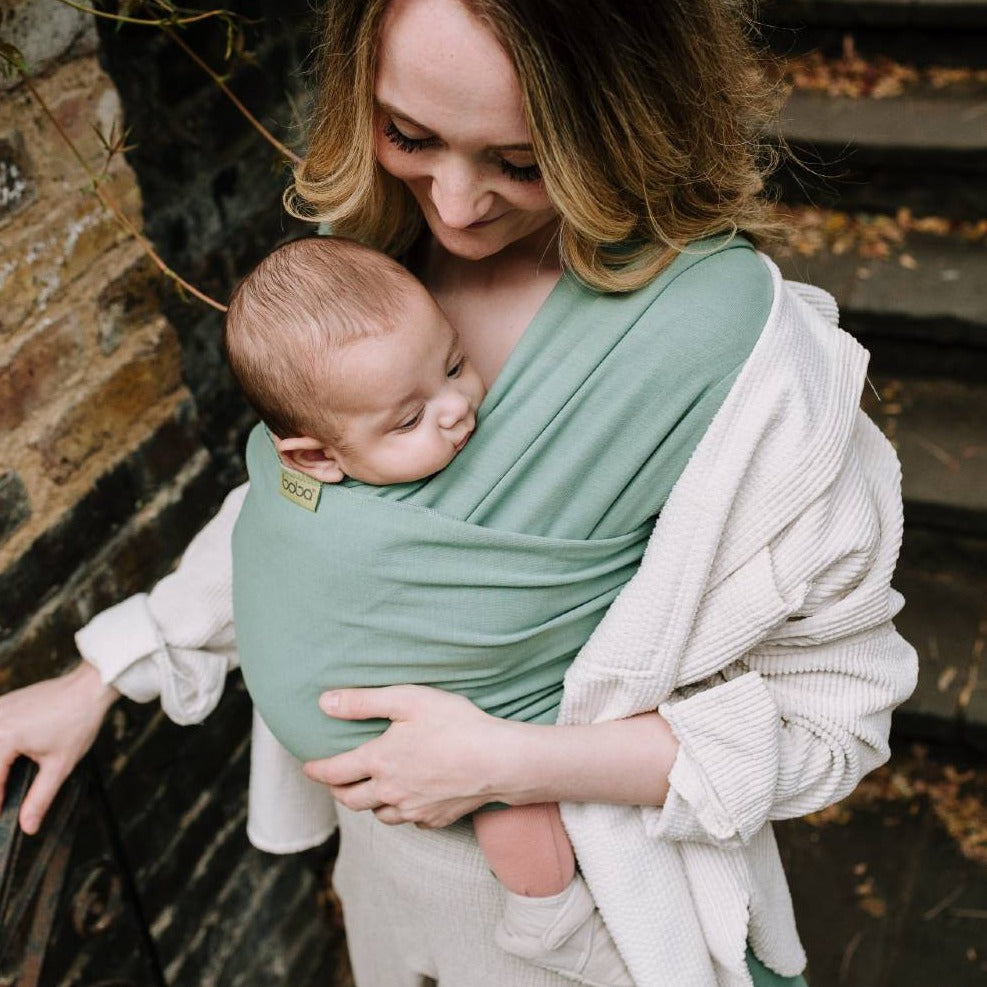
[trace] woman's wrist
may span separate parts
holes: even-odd
[[[619,720],[588,725],[544,726],[504,721],[503,741],[494,755],[492,786],[498,799],[509,804],[526,804],[557,801],[583,801],[636,805],[662,805],[668,792],[668,778],[678,750],[678,743],[666,721],[656,712]]]
[[[110,684],[104,683],[98,669],[83,658],[74,668],[65,674],[63,678],[72,686],[73,690],[77,690],[85,706],[94,710],[98,710],[101,718],[107,712],[120,697],[120,692]]]

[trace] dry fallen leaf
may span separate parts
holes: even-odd
[[[971,88],[987,84],[987,70],[979,69],[907,65],[882,55],[866,58],[857,53],[852,34],[844,35],[842,55],[838,58],[827,58],[817,51],[784,60],[781,64],[781,78],[787,84],[797,89],[820,92],[835,97],[882,99],[900,96],[910,87],[925,85],[937,90],[960,87]]]
[[[894,256],[905,269],[914,269],[919,265],[914,255],[906,246],[912,233],[932,237],[953,237],[971,244],[982,243],[987,246],[987,220],[961,221],[932,216],[914,217],[908,209],[899,209],[894,216],[861,213],[851,214],[816,207],[779,205],[776,210],[786,232],[786,240],[779,252],[809,257],[825,251],[837,255],[854,254],[869,261],[886,261]],[[858,268],[858,276],[866,277],[870,275],[869,267]]]
[[[891,764],[885,765],[865,777],[850,796],[834,806],[813,814],[807,820],[815,827],[844,823],[850,820],[854,807],[883,803],[898,803],[910,814],[916,815],[925,807],[932,811],[955,842],[958,850],[965,858],[987,865],[987,768],[980,766],[961,769],[949,764],[940,765],[928,760],[926,749],[916,743],[907,754],[896,755]],[[854,869],[856,877],[864,877],[867,866],[858,864]]]

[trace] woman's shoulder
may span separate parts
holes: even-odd
[[[683,249],[664,273],[643,290],[651,289],[664,303],[697,306],[709,312],[718,312],[734,321],[755,321],[769,312],[773,299],[773,279],[762,257],[746,239],[736,236],[729,238],[714,238],[696,242]]]
[[[663,274],[642,290],[650,296],[645,315],[654,332],[660,334],[666,344],[671,342],[684,361],[702,369],[702,376],[712,381],[736,371],[751,353],[769,319],[774,302],[775,282],[762,256],[745,239],[734,237],[695,243],[682,252]]]

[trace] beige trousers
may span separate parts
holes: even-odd
[[[493,940],[493,931],[503,909],[503,889],[491,873],[475,839],[469,819],[440,830],[422,830],[410,825],[391,827],[378,823],[370,812],[353,813],[337,805],[341,835],[340,851],[333,877],[333,885],[342,902],[350,957],[357,987],[565,987],[574,982],[535,967],[502,951]],[[755,987],[807,987],[803,977],[782,978],[762,965],[748,948],[747,961]]]
[[[440,830],[422,830],[410,825],[391,827],[378,823],[370,812],[354,813],[339,805],[340,851],[333,877],[333,885],[342,902],[351,963],[357,987],[425,987],[436,982],[443,987],[571,987],[572,981],[539,969],[502,951],[493,940],[494,927],[503,910],[503,890],[489,869],[475,839],[469,819]]]

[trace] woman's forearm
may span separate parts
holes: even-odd
[[[678,743],[665,720],[656,711],[627,719],[589,725],[539,726],[510,722],[505,724],[503,748],[495,754],[492,785],[500,800],[512,804],[564,801],[583,801],[637,805],[662,805],[668,792],[668,779],[678,748]]]
[[[342,719],[390,719],[391,725],[382,735],[340,755],[306,763],[305,772],[312,779],[328,785],[335,799],[354,811],[373,810],[386,823],[412,822],[428,826],[444,826],[487,803],[527,804],[557,801],[588,801],[651,806],[662,805],[668,790],[668,776],[677,753],[677,743],[666,721],[656,713],[592,725],[542,726],[503,720],[483,712],[465,697],[428,687],[405,685],[337,690],[322,695],[320,704],[325,714]]]

